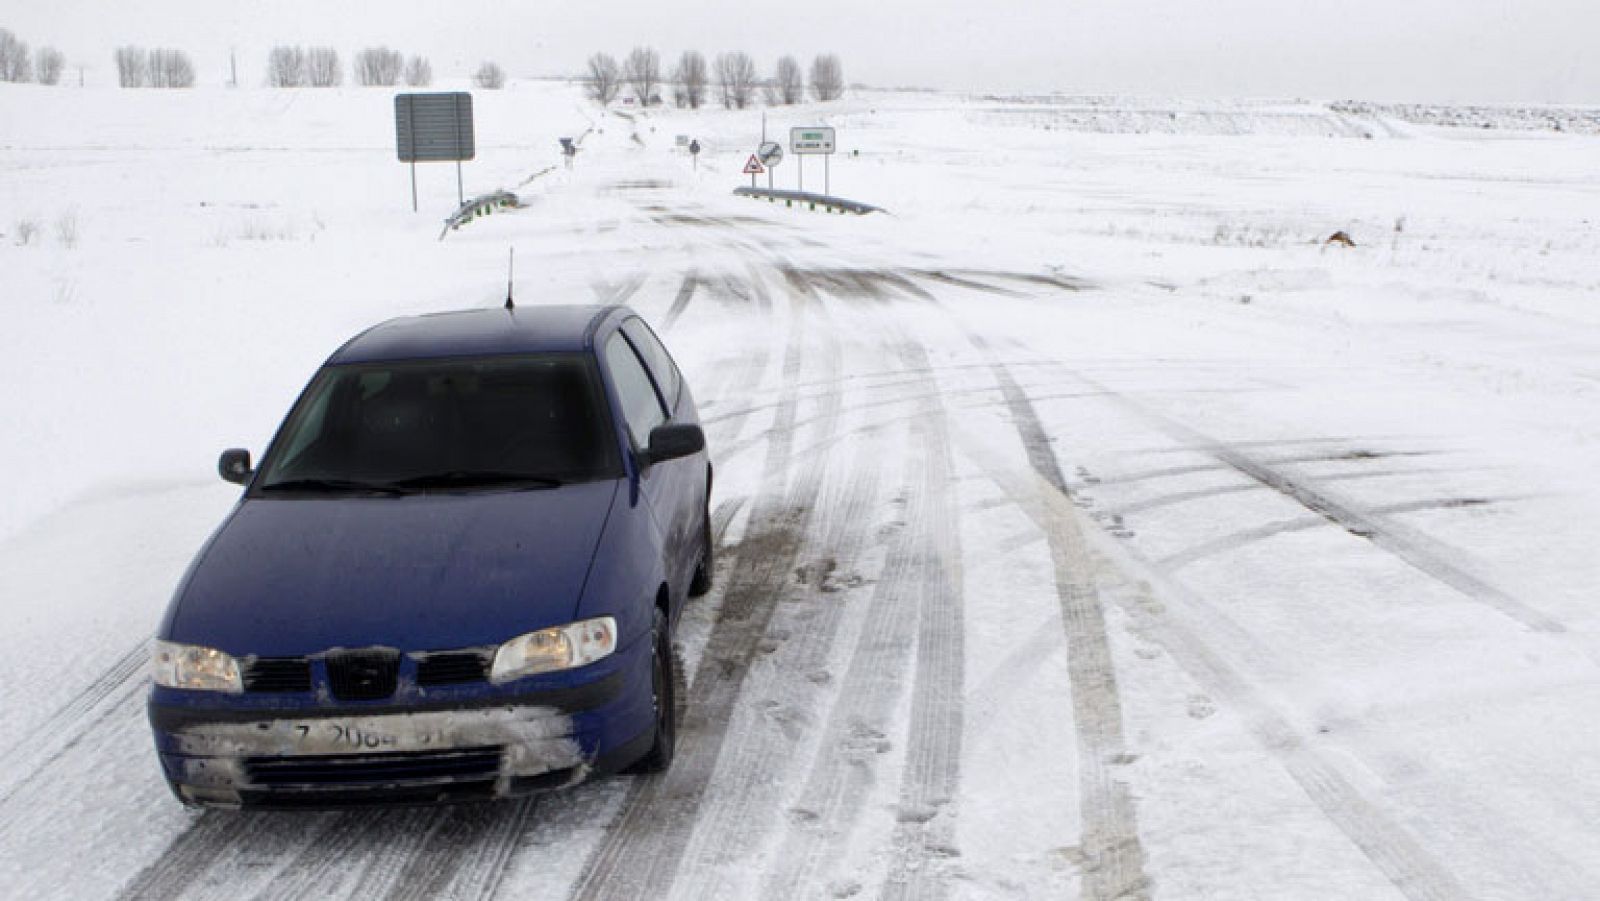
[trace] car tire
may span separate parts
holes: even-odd
[[[682,670],[676,649],[671,640],[669,621],[665,612],[656,608],[652,637],[652,704],[654,712],[653,739],[650,750],[625,771],[634,774],[649,774],[665,772],[670,766],[675,752],[677,726],[680,716],[684,686],[680,682]]]
[[[709,592],[713,585],[715,543],[713,535],[710,510],[710,477],[708,472],[707,498],[703,513],[702,536],[703,551],[698,565],[693,574],[688,592],[691,597],[699,597]]]

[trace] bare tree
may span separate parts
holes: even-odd
[[[791,56],[784,56],[778,61],[774,80],[778,101],[784,105],[793,105],[804,101],[804,83],[800,64]]]
[[[657,88],[661,80],[661,69],[659,56],[653,48],[637,47],[630,52],[623,66],[623,78],[631,86],[638,97],[640,105],[647,107],[657,100]]]
[[[722,53],[716,59],[716,76],[720,97],[725,107],[743,109],[750,105],[753,97],[757,79],[754,61],[744,52]]]
[[[679,100],[679,105],[697,109],[704,104],[708,80],[707,65],[704,57],[697,51],[686,51],[682,55],[673,72],[672,77],[677,87],[675,93]]]
[[[306,60],[304,50],[299,47],[280,45],[272,48],[268,58],[268,83],[273,87],[298,87],[305,83]]]
[[[410,87],[429,86],[432,82],[432,71],[430,62],[426,58],[414,54],[407,63],[404,72],[405,83]]]
[[[386,47],[377,47],[363,49],[356,57],[354,66],[357,83],[366,86],[393,86],[398,83],[403,66],[403,56],[397,51],[393,51]]]
[[[191,88],[195,82],[195,71],[192,62],[185,52],[176,49],[159,48],[149,51],[150,86],[160,88]]]
[[[120,87],[133,88],[143,87],[148,79],[148,57],[145,49],[135,46],[130,45],[117,48],[114,55]]]
[[[608,54],[596,53],[588,59],[587,93],[599,105],[605,106],[614,100],[620,87],[620,69],[615,59]]]
[[[474,82],[480,89],[498,90],[504,87],[506,79],[503,69],[491,61],[484,61],[473,76]]]
[[[312,47],[305,50],[307,84],[313,87],[337,87],[342,81],[342,72],[338,53],[334,47]]]
[[[58,85],[65,63],[64,55],[58,50],[52,47],[41,47],[37,54],[35,62],[35,76],[38,83],[44,85]]]
[[[20,40],[10,30],[0,29],[0,81],[9,82],[26,82],[32,78],[33,72],[28,44]]]
[[[814,59],[811,69],[811,85],[812,91],[817,100],[826,102],[837,99],[842,96],[844,88],[844,78],[842,72],[842,66],[837,56],[832,54],[822,54]]]

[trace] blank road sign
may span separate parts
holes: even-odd
[[[395,98],[395,115],[398,157],[401,162],[451,161],[472,160],[475,156],[472,97],[465,92],[398,94]]]

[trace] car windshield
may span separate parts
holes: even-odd
[[[552,487],[561,483],[613,477],[620,471],[615,441],[608,428],[607,406],[592,364],[580,354],[540,354],[499,357],[373,363],[330,367],[319,373],[296,405],[263,465],[257,491],[374,492],[393,494],[412,491]]]

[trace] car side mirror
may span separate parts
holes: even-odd
[[[251,463],[251,456],[249,450],[235,448],[223,451],[219,458],[218,467],[219,476],[226,481],[242,485],[246,483],[254,474]]]
[[[705,449],[705,436],[700,426],[695,424],[664,424],[652,430],[649,437],[649,445],[643,456],[643,463],[647,465],[690,456]]]

